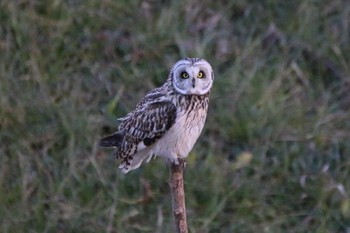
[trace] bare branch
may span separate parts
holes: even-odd
[[[188,233],[188,229],[186,215],[185,199],[184,184],[183,173],[185,166],[185,160],[181,159],[179,159],[179,163],[178,164],[170,163],[168,164],[170,173],[169,178],[169,185],[171,190],[172,200],[172,207],[173,213],[176,232],[177,233]]]

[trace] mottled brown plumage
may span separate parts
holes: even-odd
[[[135,108],[135,110],[131,112],[124,117],[119,119],[121,122],[116,133],[106,137],[101,140],[100,145],[107,147],[115,147],[115,157],[121,160],[120,167],[124,173],[139,167],[144,160],[149,160],[153,154],[166,158],[175,163],[179,157],[184,158],[188,155],[203,128],[206,117],[208,106],[210,91],[214,78],[212,68],[205,60],[196,58],[188,58],[179,61],[175,64],[170,73],[167,82],[160,87],[155,89],[146,95]]]

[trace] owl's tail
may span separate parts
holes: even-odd
[[[125,174],[140,167],[144,160],[145,161],[148,163],[151,160],[153,156],[153,151],[149,148],[147,148],[143,150],[138,152],[131,157],[124,158],[119,167],[124,174]]]
[[[100,140],[99,145],[102,147],[120,147],[123,141],[124,135],[124,134],[120,132],[117,132],[113,134],[105,137]]]

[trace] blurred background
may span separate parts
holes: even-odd
[[[190,232],[203,233],[240,232],[350,232],[350,5],[348,0],[260,1],[256,0],[214,1],[205,0],[171,1],[55,0],[51,1],[29,0],[1,0],[0,5],[0,232],[172,232],[171,204],[168,183],[168,170],[163,159],[158,159],[125,176],[118,169],[118,162],[113,159],[111,150],[100,149],[97,145],[98,139],[118,128],[116,119],[130,111],[146,93],[164,82],[172,65],[182,57],[203,57],[211,63],[216,75],[206,126],[198,142],[188,158],[185,176],[188,217]]]

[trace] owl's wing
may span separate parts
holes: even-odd
[[[120,166],[121,170],[125,173],[140,166],[143,160],[150,157],[152,155],[150,151],[142,153],[140,152],[157,141],[172,127],[176,120],[177,111],[175,105],[170,101],[158,98],[157,100],[141,102],[134,111],[130,113],[126,116],[120,119],[121,123],[118,128],[118,132],[101,139],[100,145],[106,147],[115,147],[116,149],[114,154],[116,158],[122,159]],[[137,159],[133,156],[139,152]]]
[[[137,108],[126,116],[120,119],[121,123],[118,128],[117,132],[101,139],[100,142],[100,146],[105,147],[113,147],[117,148],[116,155],[118,158],[122,158],[132,154],[149,146],[156,142],[160,138],[161,138],[174,123],[176,118],[176,107],[172,102],[164,100],[162,101],[157,101],[149,103],[145,103]]]
[[[119,131],[125,134],[126,139],[130,138],[137,144],[138,150],[142,149],[154,143],[165,134],[174,123],[176,118],[176,107],[172,102],[168,101],[163,101],[159,102],[154,102],[142,107],[137,109],[133,112],[127,118],[123,119],[119,127]]]

